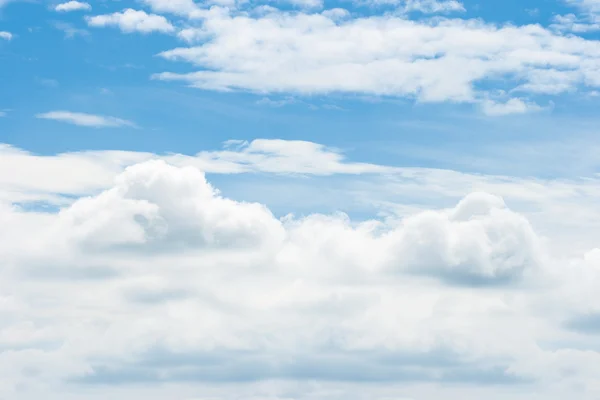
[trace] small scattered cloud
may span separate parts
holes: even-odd
[[[88,36],[90,32],[84,29],[77,28],[71,24],[58,21],[60,22],[56,22],[52,25],[57,29],[63,31],[65,35],[65,38],[73,38],[77,36]]]
[[[156,13],[168,13],[182,16],[186,16],[193,19],[202,16],[205,12],[192,0],[141,0]]]
[[[502,116],[514,114],[523,114],[542,110],[542,107],[534,103],[517,98],[513,98],[503,103],[488,99],[482,102],[482,111],[489,116]]]
[[[341,8],[332,8],[334,9],[329,9],[322,12],[321,14],[324,16],[333,20],[342,20],[347,18],[350,16],[350,12],[348,10]]]
[[[55,7],[55,11],[62,12],[67,12],[83,10],[88,11],[92,9],[92,7],[89,3],[76,1],[71,1],[59,4]]]
[[[177,33],[178,38],[188,43],[198,42],[207,38],[207,33],[204,29],[200,28],[185,28]]]
[[[91,127],[121,127],[125,126],[134,127],[134,123],[130,121],[114,117],[91,114],[66,111],[53,111],[45,113],[37,114],[36,117],[42,119],[46,119],[64,122],[80,126]]]
[[[443,13],[456,12],[461,12],[465,11],[464,5],[460,2],[456,0],[448,0],[444,1],[436,0],[405,0],[404,3],[405,3],[404,8],[407,11],[414,11],[423,13],[428,14]]]
[[[323,0],[287,0],[291,5],[302,9],[318,9],[323,8],[324,4]]]
[[[145,34],[153,32],[170,33],[174,32],[175,28],[164,16],[153,14],[147,14],[146,12],[131,9],[127,9],[123,11],[110,14],[100,15],[86,18],[88,25],[94,27],[105,27],[109,26],[118,27],[122,32],[127,33],[139,32]]]
[[[323,109],[337,111],[346,111],[346,109],[340,106],[333,104],[325,104],[321,106]]]
[[[575,8],[578,12],[561,15],[558,15],[553,18],[553,23],[550,28],[560,31],[578,33],[580,34],[585,33],[600,31],[600,1],[596,0],[565,0],[566,4]]]
[[[48,78],[42,78],[36,77],[35,79],[37,83],[38,83],[43,86],[50,88],[55,88],[60,86],[59,82],[57,80]]]
[[[0,31],[0,39],[3,39],[9,41],[13,39],[13,34],[9,32],[5,31]]]
[[[568,14],[564,15],[558,15],[553,18],[553,22],[550,27],[555,30],[564,32],[585,33],[592,32],[600,30],[600,23],[593,18],[586,17],[582,18],[573,14]]]
[[[276,100],[271,99],[267,97],[264,97],[259,100],[255,103],[258,105],[268,106],[273,107],[283,107],[283,106],[292,104],[296,103],[296,99],[292,97],[287,97],[282,99]]]
[[[358,4],[366,4],[370,6],[392,6],[397,7],[398,11],[406,13],[416,12],[424,14],[444,14],[456,12],[465,12],[465,7],[461,2],[456,0],[359,0]]]

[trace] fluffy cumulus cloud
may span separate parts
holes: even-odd
[[[97,115],[93,114],[73,112],[69,111],[50,111],[52,112],[41,113],[36,115],[37,118],[59,121],[80,126],[89,127],[97,127],[95,128],[107,127],[136,126],[132,122],[122,119],[114,117]]]
[[[562,14],[556,15],[553,19],[553,23],[552,27],[560,31],[565,31],[580,34],[598,31],[600,30],[600,3],[596,0],[565,0],[566,5],[572,6],[576,12],[567,14]]]
[[[599,329],[600,302],[594,286],[600,279],[599,249],[576,256],[556,256],[531,221],[496,194],[462,191],[462,198],[449,207],[432,207],[395,218],[358,220],[342,214],[275,215],[266,205],[225,197],[187,157],[118,153],[79,153],[39,157],[13,148],[4,148],[0,162],[24,172],[20,181],[0,173],[0,188],[31,194],[33,189],[77,194],[73,200],[46,211],[9,198],[0,201],[0,313],[3,327],[0,331],[0,394],[5,398],[34,399],[46,392],[51,399],[80,397],[95,394],[101,384],[102,393],[116,399],[176,397],[185,399],[206,398],[366,399],[370,398],[435,400],[448,395],[464,398],[560,399],[574,396],[586,400],[600,395],[596,380],[600,360],[594,335]],[[267,157],[284,161],[336,153],[326,148],[291,142],[287,148],[303,149],[304,155],[290,155],[281,141],[232,142],[222,152],[201,153],[196,157],[219,172],[218,158],[268,171]],[[79,181],[59,179],[61,167],[81,172]],[[319,165],[324,169],[352,163],[340,159]],[[390,170],[373,171],[365,167],[363,173],[391,174]]]
[[[12,40],[13,37],[12,33],[5,31],[0,31],[0,39],[3,39],[8,41]]]
[[[277,2],[250,3],[241,1],[217,1],[201,3],[190,0],[144,0],[142,4],[157,14],[129,9],[122,12],[88,18],[88,24],[95,26],[117,25],[124,31],[176,33],[188,45],[162,51],[159,55],[167,60],[189,63],[198,69],[194,72],[157,71],[152,77],[167,81],[181,81],[200,89],[225,91],[238,90],[255,92],[309,95],[339,93],[407,97],[422,102],[453,102],[476,103],[491,116],[540,110],[534,97],[541,94],[554,95],[580,90],[595,91],[600,84],[597,78],[600,49],[598,41],[570,34],[588,32],[597,28],[599,11],[596,2],[567,2],[578,14],[557,15],[550,26],[502,24],[446,15],[466,11],[462,2],[451,0],[392,0],[356,1],[352,10],[367,6],[373,11],[366,14],[341,8],[330,8],[316,0]],[[502,93],[499,99],[489,100],[495,93]],[[519,91],[519,99],[509,95],[514,91]],[[288,10],[291,3],[295,11]]]
[[[92,9],[91,5],[89,3],[72,0],[72,1],[67,2],[59,4],[55,6],[55,10],[59,12],[69,12],[73,11],[84,10],[88,11]]]
[[[179,169],[169,166],[162,161],[149,162],[128,168],[117,180],[115,187],[95,197],[80,200],[60,215],[67,225],[66,230],[78,242],[102,249],[118,246],[134,246],[141,245],[148,249],[160,250],[163,245],[197,249],[212,248],[234,249],[238,247],[260,248],[264,241],[281,239],[280,225],[262,205],[239,203],[218,196],[218,192],[207,183],[202,173],[191,167]]]
[[[146,12],[132,9],[127,9],[121,12],[116,12],[111,14],[99,15],[86,18],[88,25],[94,27],[101,27],[112,26],[117,27],[123,32],[127,33],[138,32],[146,34],[153,32],[170,33],[175,31],[175,27],[163,16],[154,14],[147,14]]]
[[[484,102],[484,110],[494,109],[491,114],[529,111],[537,109],[527,97],[542,92],[556,94],[586,86],[592,88],[598,85],[596,74],[600,47],[597,42],[559,34],[538,25],[517,26],[511,25],[500,26],[475,20],[437,18],[429,20],[415,20],[389,15],[347,18],[339,18],[339,13],[290,13],[272,9],[254,16],[215,8],[208,10],[185,8],[185,13],[202,12],[202,27],[188,28],[179,35],[193,45],[164,51],[160,55],[166,59],[194,64],[200,71],[188,73],[163,72],[153,75],[157,79],[185,82],[202,89],[219,90],[246,90],[258,92],[317,94],[337,92],[410,97],[426,102],[454,101],[459,102]],[[523,94],[524,99],[499,98],[494,104],[485,102],[489,96],[486,88],[503,81],[502,89],[516,89]]]

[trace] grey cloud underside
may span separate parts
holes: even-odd
[[[424,353],[358,352],[347,351],[337,352],[318,350],[319,355],[287,354],[283,356],[266,352],[238,352],[174,353],[165,349],[155,348],[137,357],[135,361],[94,366],[92,373],[84,376],[71,378],[72,383],[103,385],[140,383],[151,384],[182,381],[209,382],[245,382],[276,379],[361,382],[365,383],[404,382],[472,383],[480,385],[518,385],[532,383],[532,379],[514,375],[508,371],[508,366],[501,363],[493,364],[470,362],[449,350],[440,349]]]
[[[586,314],[575,316],[566,321],[564,325],[567,329],[580,333],[588,335],[596,335],[600,334],[600,313],[590,313]]]

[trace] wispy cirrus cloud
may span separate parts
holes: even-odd
[[[41,113],[36,115],[37,118],[59,121],[81,126],[90,127],[121,127],[125,126],[132,127],[136,126],[133,122],[115,117],[67,111],[50,111],[52,112]]]
[[[89,36],[89,31],[85,29],[77,28],[72,24],[60,21],[53,22],[54,27],[59,30],[64,32],[65,38],[73,38],[77,36]]]
[[[1,8],[12,2],[16,1],[14,0],[0,0],[0,8]]]

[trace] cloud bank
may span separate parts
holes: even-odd
[[[398,219],[355,220],[344,214],[275,215],[266,205],[224,197],[189,159],[171,156],[168,163],[151,154],[109,153],[79,153],[44,159],[8,147],[1,158],[15,169],[21,160],[45,163],[44,176],[60,176],[60,165],[82,173],[80,182],[44,178],[30,175],[31,188],[86,193],[50,212],[10,200],[0,203],[1,302],[0,369],[6,378],[0,390],[4,397],[33,398],[51,387],[55,393],[89,393],[98,385],[121,388],[114,398],[128,398],[136,385],[154,385],[156,397],[166,385],[186,399],[192,386],[217,398],[257,398],[319,398],[331,390],[345,398],[367,398],[369,389],[356,383],[377,383],[383,399],[391,394],[434,400],[458,386],[464,395],[488,394],[498,400],[509,393],[523,399],[535,392],[558,399],[574,385],[581,387],[580,398],[594,399],[598,359],[591,336],[600,307],[594,284],[599,278],[597,249],[576,257],[552,257],[544,239],[525,215],[513,211],[501,197],[483,192],[466,193],[453,207],[414,211]],[[389,174],[391,170],[332,159],[328,149],[307,143],[258,141],[229,143],[222,152],[200,153],[196,158],[217,169],[234,162],[268,172],[271,158],[285,171],[287,163],[299,157],[324,157],[320,169],[343,173]],[[27,174],[12,183],[13,190],[23,192]],[[12,187],[7,174],[0,185],[5,189]],[[420,385],[438,383],[426,394]]]

